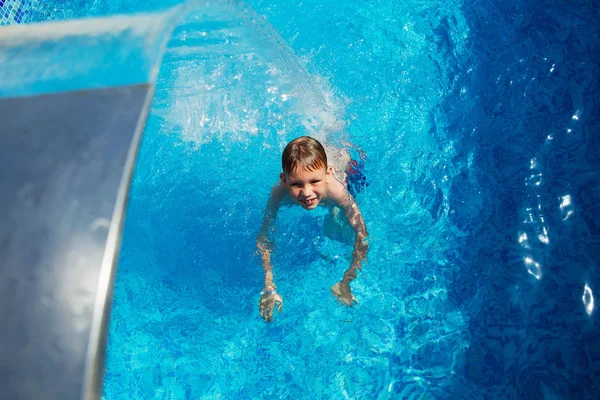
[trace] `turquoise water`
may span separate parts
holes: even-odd
[[[106,393],[108,398],[131,392],[143,399],[150,395],[197,398],[368,398],[393,395],[393,391],[426,391],[425,379],[441,380],[436,386],[450,385],[453,358],[468,346],[460,330],[465,326],[464,314],[448,300],[440,266],[455,233],[436,194],[447,185],[458,167],[451,161],[452,145],[442,130],[438,138],[429,136],[431,115],[449,81],[424,54],[432,27],[421,27],[422,32],[399,29],[390,33],[413,46],[399,57],[390,53],[379,59],[377,69],[370,65],[371,51],[362,35],[370,28],[357,26],[356,35],[328,51],[339,51],[340,47],[362,55],[351,64],[356,68],[342,91],[330,70],[317,71],[312,64],[321,61],[296,55],[267,22],[248,28],[228,19],[210,24],[185,23],[176,30],[160,74],[155,101],[133,185],[113,317],[112,340],[107,364]],[[273,259],[278,289],[285,301],[283,313],[268,327],[260,318],[256,308],[262,284],[261,260],[255,256],[255,239],[269,191],[280,171],[280,154],[286,142],[302,133],[336,141],[349,140],[367,152],[369,187],[357,199],[368,223],[371,247],[368,266],[352,286],[361,305],[350,310],[339,306],[328,290],[350,265],[351,247],[323,236],[324,212],[309,213],[293,209],[282,211],[277,222],[277,252]],[[418,351],[433,340],[452,352],[432,366],[406,365],[401,377],[393,362],[394,353],[411,363],[412,351],[401,355],[399,349]],[[425,284],[417,293],[406,293],[415,282],[414,266],[423,263]],[[402,74],[393,82],[385,82],[389,68]],[[426,320],[435,314],[439,325],[429,326]],[[379,13],[369,16],[368,24],[378,23]],[[330,33],[343,38],[348,27]],[[443,12],[437,3],[428,12]],[[371,40],[384,41],[377,32]],[[414,180],[422,181],[424,186],[414,187]],[[125,372],[139,364],[138,371]],[[444,338],[437,336],[442,325]],[[345,12],[357,12],[350,5]],[[195,32],[207,30],[206,37]]]
[[[283,398],[296,399],[505,398],[509,399],[590,398],[598,397],[599,328],[592,297],[599,283],[598,103],[597,10],[587,3],[486,2],[476,3],[408,0],[353,2],[250,2],[252,7],[223,1],[191,5],[174,31],[162,64],[132,186],[113,309],[104,388],[106,398],[225,399]],[[359,304],[349,309],[339,306],[328,291],[350,263],[351,246],[323,235],[325,212],[290,209],[281,212],[276,227],[275,279],[285,302],[282,314],[267,326],[259,317],[257,304],[262,284],[260,260],[255,254],[255,240],[271,185],[278,179],[280,154],[287,141],[305,133],[340,144],[349,141],[366,151],[369,186],[356,197],[371,236],[368,263],[352,286]],[[159,2],[70,2],[58,8],[42,4],[36,13],[38,20],[156,9]]]

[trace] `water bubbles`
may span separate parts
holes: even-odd
[[[526,233],[522,232],[524,233],[520,233],[519,238],[518,240],[520,244],[525,245],[526,245],[527,241],[528,238]]]
[[[584,292],[582,298],[583,303],[585,307],[586,313],[589,315],[591,315],[594,309],[594,300],[592,290],[588,285],[587,282],[584,286]]]
[[[529,190],[526,202],[522,210],[523,218],[521,223],[522,228],[518,235],[518,241],[525,254],[523,260],[527,272],[538,280],[542,279],[542,261],[544,257],[545,247],[550,242],[549,233],[542,206],[542,196],[540,190],[543,183],[542,163],[535,156],[529,160],[529,169],[531,173],[525,179],[525,185]]]
[[[533,169],[537,167],[537,160],[534,158],[533,157],[530,161],[530,169]]]
[[[571,217],[575,211],[571,195],[569,194],[568,194],[562,197],[561,198],[561,203],[559,207],[563,221],[565,221]]]
[[[533,258],[529,257],[525,257],[524,260],[528,273],[532,275],[538,280],[540,280],[542,276],[542,271],[540,263],[536,262]]]

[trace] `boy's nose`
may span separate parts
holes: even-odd
[[[311,190],[310,186],[306,186],[301,189],[301,195],[305,196],[303,197],[308,197],[312,194],[312,190]]]

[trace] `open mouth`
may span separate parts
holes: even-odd
[[[311,198],[313,199],[304,199],[300,200],[300,202],[308,206],[309,206],[313,205],[316,201],[316,198]]]

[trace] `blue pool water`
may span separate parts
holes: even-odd
[[[111,323],[104,394],[107,399],[253,399],[258,398],[321,399],[591,399],[600,398],[600,324],[593,300],[600,286],[600,119],[600,67],[599,10],[593,1],[348,1],[344,2],[252,0],[249,7],[221,1],[191,6],[174,33],[163,61],[131,191]],[[349,265],[351,247],[323,235],[324,211],[285,210],[276,221],[275,279],[285,302],[283,313],[267,326],[256,311],[263,277],[254,242],[270,186],[278,179],[280,152],[287,141],[304,133],[340,143],[347,139],[367,152],[365,172],[370,184],[356,197],[370,232],[369,261],[352,287],[360,304],[350,309],[338,306],[328,291]],[[179,2],[101,2],[75,1],[38,4],[32,13],[36,21],[157,9]]]

